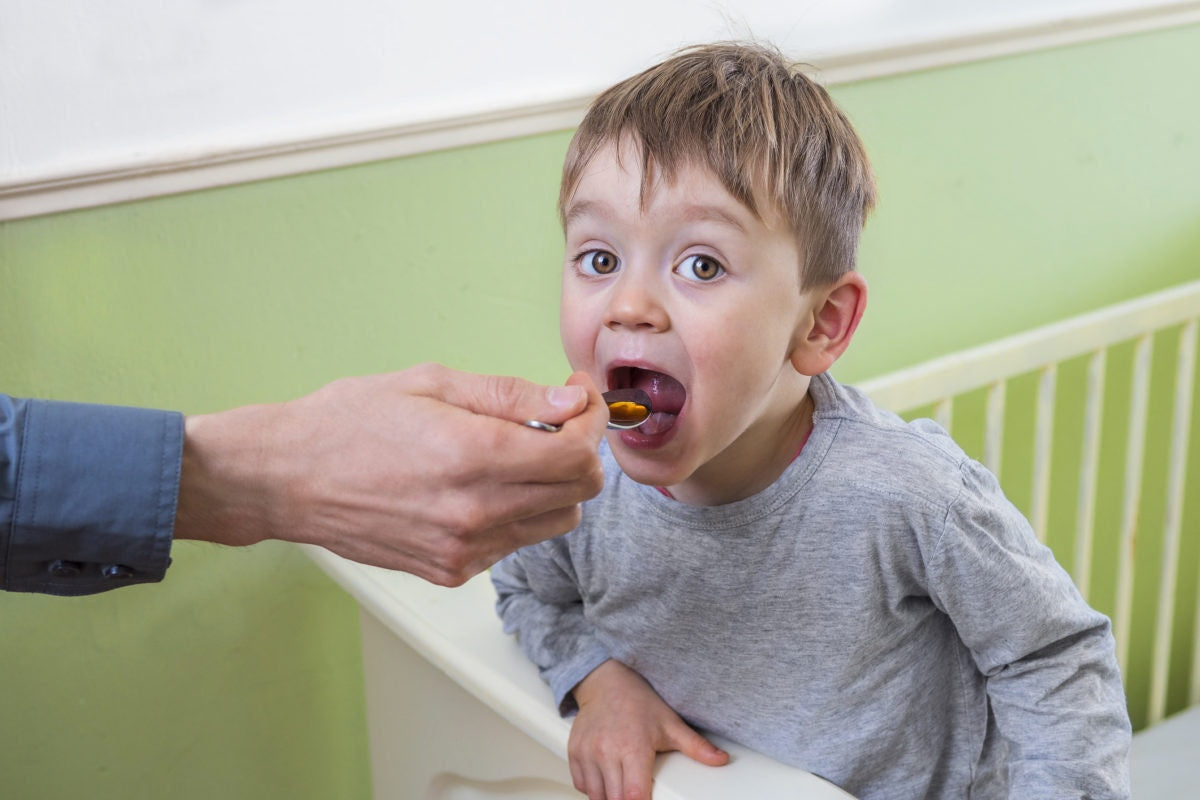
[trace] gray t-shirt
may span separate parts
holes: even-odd
[[[565,713],[574,707],[570,692],[595,666],[612,657],[637,670],[685,721],[822,776],[861,798],[1128,798],[1127,760],[1131,734],[1109,621],[1087,604],[988,471],[967,457],[942,429],[927,420],[910,423],[877,408],[862,394],[823,375],[813,379],[814,429],[799,456],[769,488],[751,498],[716,507],[688,506],[627,478],[604,446],[605,490],[585,505],[582,524],[563,537],[525,548],[492,568],[504,625],[540,669]]]

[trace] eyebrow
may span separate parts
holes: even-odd
[[[564,225],[568,225],[573,222],[583,217],[594,216],[604,219],[610,219],[614,216],[607,205],[599,202],[584,200],[570,205],[564,215]]]
[[[734,214],[718,206],[703,204],[690,204],[684,207],[681,217],[683,222],[714,222],[731,227],[744,234],[748,233],[745,224]],[[581,218],[591,216],[607,220],[615,216],[611,208],[605,203],[587,200],[582,200],[569,206],[564,216],[564,223],[568,225]]]
[[[685,206],[683,217],[684,221],[695,222],[711,221],[729,226],[744,234],[747,233],[746,225],[735,215],[718,206],[699,204]]]

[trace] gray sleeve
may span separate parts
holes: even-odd
[[[1129,798],[1128,757],[1131,733],[1109,620],[1087,605],[1048,548],[1038,542],[1026,519],[1002,494],[993,476],[979,465],[969,461],[963,468],[964,489],[950,511],[928,567],[931,597],[950,617],[988,682],[988,693],[1000,733],[1008,743],[1010,796],[1028,799],[1074,797]]]
[[[497,610],[503,622],[505,633],[516,634],[521,649],[538,668],[543,679],[549,684],[560,712],[565,716],[577,709],[571,691],[592,671],[610,657],[606,648],[598,641],[592,626],[585,617],[582,600],[565,545],[559,539],[519,550],[491,568],[491,578],[498,594]]]

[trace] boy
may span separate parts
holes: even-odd
[[[568,359],[605,389],[635,386],[650,393],[655,414],[639,430],[609,433],[603,451],[606,485],[573,533],[517,552],[492,570],[502,617],[551,686],[565,714],[577,707],[569,757],[576,786],[593,798],[648,797],[655,751],[678,749],[708,764],[727,758],[681,720],[823,776],[861,798],[1127,797],[1130,730],[1108,619],[1089,608],[991,476],[930,421],[905,424],[826,372],[848,346],[864,309],[867,285],[854,268],[860,227],[874,200],[873,178],[859,139],[827,95],[773,51],[759,46],[718,45],[689,50],[610,89],[595,101],[567,153],[560,199],[567,248],[560,327]]]

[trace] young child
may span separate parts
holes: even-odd
[[[729,44],[690,49],[606,91],[593,104],[568,149],[559,201],[567,250],[562,289],[561,332],[569,362],[605,388],[638,387],[650,394],[655,412],[643,427],[606,436],[604,492],[585,505],[581,526],[564,537],[523,549],[492,569],[504,624],[543,672],[565,714],[577,709],[569,757],[576,786],[593,798],[648,797],[655,751],[679,749],[708,764],[728,758],[687,725],[711,731],[824,777],[860,798],[1127,798],[1129,726],[1108,620],[1088,606],[990,474],[929,420],[907,424],[827,374],[850,341],[865,307],[866,284],[855,268],[857,240],[876,193],[862,143],[826,93],[769,47]]]

